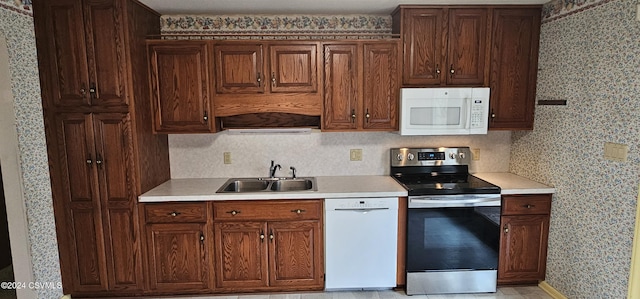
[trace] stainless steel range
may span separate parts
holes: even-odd
[[[391,175],[408,190],[406,276],[406,291],[407,295],[427,294],[468,293],[495,292],[497,287],[497,274],[500,227],[500,188],[470,174],[468,170],[471,158],[470,148],[466,147],[442,147],[438,148],[391,148]]]

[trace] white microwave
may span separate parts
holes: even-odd
[[[457,135],[486,134],[488,127],[488,116],[490,92],[490,88],[402,88],[400,92],[400,135]]]

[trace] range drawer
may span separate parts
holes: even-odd
[[[207,202],[199,202],[197,203],[173,203],[151,204],[145,204],[145,215],[146,223],[188,223],[207,222]]]
[[[214,221],[245,220],[293,220],[320,219],[322,215],[322,200],[260,200],[258,201],[234,201],[214,202]]]
[[[502,196],[502,215],[514,215],[537,214],[550,214],[551,204],[551,194],[537,194],[535,195],[508,195]]]

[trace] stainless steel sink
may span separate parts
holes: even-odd
[[[217,191],[217,193],[238,193],[261,192],[288,192],[311,191],[317,191],[316,181],[314,177],[306,177],[302,178],[232,178],[226,181]]]

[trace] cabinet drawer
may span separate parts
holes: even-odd
[[[200,203],[182,203],[160,204],[145,204],[145,215],[146,223],[168,223],[207,222],[207,202],[202,202]]]
[[[322,200],[261,200],[259,201],[236,201],[214,202],[214,220],[292,220],[315,219],[320,219],[322,212]]]
[[[551,195],[545,194],[543,195],[511,195],[502,197],[502,215],[512,215],[535,214],[550,214],[551,202]]]

